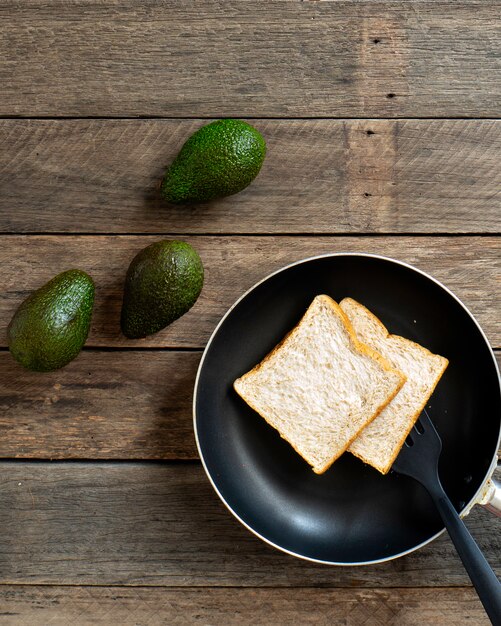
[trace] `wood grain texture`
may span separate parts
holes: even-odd
[[[26,371],[16,364],[7,352],[0,353],[0,458],[49,459],[156,459],[173,460],[198,458],[192,423],[192,395],[196,371],[202,353],[141,351],[113,352],[84,351],[78,358],[61,370],[45,375]],[[498,363],[501,367],[501,353],[497,353]]]
[[[78,358],[62,370],[45,375],[27,371],[16,364],[7,352],[0,353],[0,457],[54,459],[76,458],[95,459],[193,459],[198,457],[192,426],[192,394],[200,353],[135,351],[117,352],[84,351]]]
[[[397,561],[365,568],[332,568],[295,559],[266,546],[238,523],[217,498],[199,462],[192,429],[191,400],[195,374],[202,349],[220,317],[240,294],[269,272],[300,258],[333,251],[374,252],[409,261],[443,281],[473,310],[494,346],[501,347],[498,313],[501,299],[501,215],[499,210],[501,125],[501,115],[500,2],[402,0],[398,1],[272,2],[201,0],[4,1],[0,7],[0,116],[12,118],[0,120],[0,233],[61,233],[65,236],[1,236],[0,257],[0,458],[18,458],[0,462],[0,621],[2,626],[144,624],[284,624],[485,625],[489,623],[448,536]],[[240,195],[198,207],[170,208],[159,199],[158,180],[187,137],[209,117],[249,117],[268,142],[268,156],[259,178]],[[5,329],[14,310],[27,295],[58,272],[77,266],[90,272],[97,282],[96,308],[87,349],[63,370],[45,375],[26,372],[5,351]],[[206,268],[206,285],[194,309],[164,332],[142,341],[125,340],[118,324],[125,270],[138,250],[163,236],[186,239],[199,250]],[[494,568],[501,574],[501,520],[476,507],[467,518],[468,526]],[[159,117],[163,119],[63,119]]]
[[[289,624],[347,626],[360,626],[365,623],[374,626],[415,626],[419,624],[432,624],[436,626],[455,626],[466,623],[471,626],[488,626],[489,622],[474,590],[467,588],[413,589],[274,589],[252,588],[245,589],[199,588],[190,589],[119,587],[85,587],[1,586],[0,591],[2,626],[16,626],[27,624],[31,626],[66,626],[71,623],[80,626],[108,626],[113,623],[123,626],[165,626],[183,626],[191,624],[222,624],[229,626],[284,626]]]
[[[235,520],[219,500],[209,483],[201,466],[197,464],[119,463],[17,463],[0,463],[0,488],[2,496],[0,523],[2,538],[0,553],[0,583],[198,586],[327,587],[434,587],[469,585],[468,577],[449,539],[445,535],[417,552],[394,561],[368,567],[331,567],[307,562],[284,554],[266,545]],[[467,519],[469,528],[493,567],[501,572],[501,520],[476,507]]]
[[[245,2],[148,0],[139,4],[130,0],[115,2],[78,2],[35,0],[29,4],[8,0],[0,9],[3,36],[0,41],[0,83],[3,89],[0,114],[28,116],[299,116],[385,116],[498,116],[501,91],[499,76],[500,6],[498,2],[375,2],[365,1],[331,2]]]
[[[39,287],[56,274],[74,266],[90,273],[96,283],[96,300],[88,346],[165,347],[203,347],[220,318],[240,295],[268,274],[294,261],[323,253],[340,252],[363,252],[377,253],[411,263],[430,273],[456,293],[478,318],[493,347],[501,347],[501,328],[498,322],[498,312],[501,307],[501,238],[489,237],[182,237],[199,251],[205,267],[205,285],[199,300],[186,315],[161,332],[141,340],[128,340],[120,334],[119,321],[125,272],[130,262],[138,251],[160,237],[90,236],[4,236],[0,250],[0,345],[6,346],[5,330],[15,310],[31,291]]]
[[[0,230],[5,232],[194,233],[366,233],[501,232],[500,193],[501,120],[252,120],[265,136],[269,151],[260,175],[247,190],[228,198],[195,207],[171,207],[161,200],[158,187],[166,166],[171,162],[186,139],[203,124],[204,120],[0,120]]]

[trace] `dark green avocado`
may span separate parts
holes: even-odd
[[[260,133],[248,123],[233,119],[223,119],[211,123],[202,127],[188,139],[171,165],[167,170],[162,183],[161,192],[166,201],[175,204],[186,204],[198,202],[205,202],[234,194],[242,190],[252,182],[259,172],[266,154],[266,144]]]
[[[173,240],[164,240],[150,245],[138,253],[129,266],[126,276],[121,318],[122,333],[129,338],[141,338],[158,332],[188,311],[195,303],[203,287],[204,272],[202,262],[196,250],[185,242]]]
[[[56,370],[64,366],[76,357],[85,343],[89,332],[94,300],[94,283],[89,275],[79,269],[72,269],[59,274],[33,293],[19,306],[8,327],[8,344],[11,354],[21,365],[30,370],[44,372]]]

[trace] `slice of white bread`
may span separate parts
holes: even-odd
[[[434,390],[448,364],[448,360],[403,337],[389,334],[382,322],[362,305],[350,298],[345,298],[339,304],[348,317],[359,339],[378,352],[407,377],[407,381],[395,397],[359,435],[351,445],[349,451],[384,474],[389,471],[405,440]]]
[[[312,467],[320,475],[345,451],[358,434],[393,398],[405,382],[405,377],[376,352],[358,340],[346,316],[336,302],[326,295],[319,295],[314,300],[299,323],[262,362],[233,383],[238,394],[289,442],[292,446]]]

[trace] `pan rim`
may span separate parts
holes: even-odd
[[[295,552],[275,543],[254,529],[234,511],[218,488],[207,467],[198,436],[196,407],[199,382],[205,359],[211,344],[225,320],[241,301],[250,293],[260,285],[276,275],[292,267],[320,259],[341,256],[366,257],[382,260],[407,268],[429,279],[445,291],[464,309],[478,329],[489,351],[498,379],[499,394],[501,398],[501,388],[500,371],[491,345],[485,333],[472,313],[460,299],[440,281],[422,270],[406,262],[379,254],[354,252],[333,252],[308,257],[291,263],[272,272],[254,284],[239,297],[228,309],[219,321],[210,336],[204,349],[197,371],[194,388],[192,406],[193,426],[197,448],[203,468],[213,488],[225,506],[238,521],[254,535],[275,549],[300,559],[320,564],[340,566],[358,566],[379,564],[396,559],[409,554],[425,546],[435,540],[445,532],[445,528],[419,544],[399,553],[382,558],[364,561],[342,562],[319,559]],[[480,486],[468,503],[461,509],[460,516],[466,516],[474,505],[480,500],[486,485],[496,469],[498,461],[497,453],[501,443],[501,417],[496,449],[489,467]]]

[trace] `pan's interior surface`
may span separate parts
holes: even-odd
[[[358,300],[375,313],[392,333],[403,335],[448,358],[450,364],[427,406],[444,444],[439,469],[444,488],[460,511],[483,483],[497,449],[501,414],[499,380],[490,350],[479,328],[458,301],[433,280],[407,266],[379,257],[342,255],[317,258],[289,267],[261,283],[244,297],[223,321],[207,349],[199,375],[195,403],[196,428],[200,450],[209,475],[229,508],[251,529],[280,548],[311,559],[346,564],[386,559],[415,548],[444,528],[425,490],[411,479],[391,474],[383,476],[346,452],[325,474],[318,477],[281,436],[233,392],[232,382],[262,359],[298,321],[316,294],[326,293],[338,301],[348,295]]]

